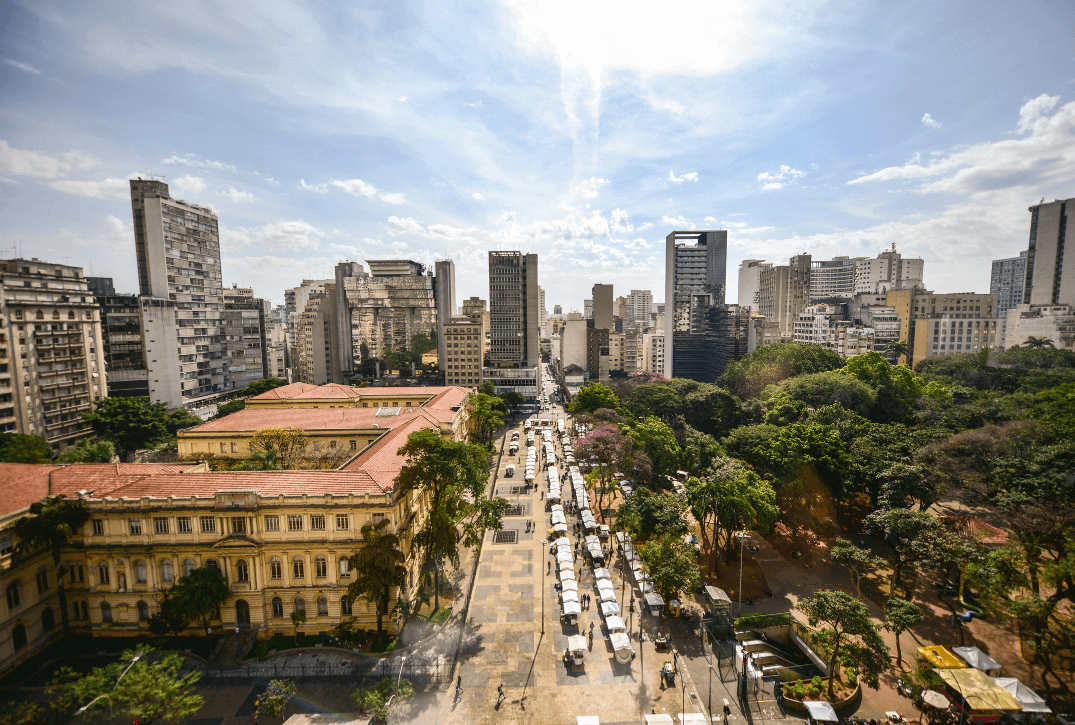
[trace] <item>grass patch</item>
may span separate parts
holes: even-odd
[[[398,639],[392,638],[375,643],[369,651],[373,653],[385,653],[395,651]]]
[[[442,607],[442,608],[429,614],[424,614],[420,613],[413,615],[415,619],[429,622],[437,626],[443,625],[449,618],[452,612],[452,607]]]
[[[298,645],[293,635],[276,636],[257,642],[250,652],[244,659],[252,659],[267,656],[271,650],[282,651],[299,647],[312,647],[318,644],[323,644],[321,636],[305,634],[298,637]]]

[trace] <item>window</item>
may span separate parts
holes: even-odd
[[[192,533],[192,527],[190,517],[183,516],[181,517],[177,517],[176,521],[177,527],[177,533]]]
[[[37,571],[35,578],[36,578],[37,588],[39,593],[43,593],[49,589],[48,571],[44,568],[42,568]]]
[[[72,603],[72,619],[75,621],[80,621],[82,617],[81,618],[81,613],[80,602],[76,601]]]
[[[88,602],[83,601],[81,604],[82,615],[82,619],[88,621],[89,619],[88,606]]]
[[[239,582],[249,582],[249,573],[248,566],[245,560],[239,559],[236,563],[236,580]]]
[[[134,563],[135,583],[141,584],[145,584],[147,580],[147,569],[146,564],[143,560],[139,560]]]
[[[220,445],[220,452],[223,453],[227,453],[227,449],[226,445],[228,444],[222,442],[222,443],[218,444]]]
[[[293,561],[293,572],[292,577],[296,580],[300,580],[304,579],[304,560],[300,557],[295,557]]]
[[[328,603],[327,598],[323,596],[319,596],[317,599],[317,612],[318,616],[328,616]]]
[[[156,534],[168,534],[169,532],[168,519],[165,517],[154,517],[154,530]]]
[[[282,569],[280,560],[274,557],[270,561],[270,579],[278,580],[282,578]]]
[[[97,536],[104,535],[104,525],[103,520],[99,519],[95,519],[91,521],[92,529],[92,535]]]
[[[241,534],[246,533],[246,521],[245,517],[231,517],[232,533]]]
[[[305,603],[304,598],[300,597],[295,597],[294,604],[294,612],[301,612],[305,613]]]
[[[349,514],[336,514],[336,530],[347,530],[349,527]]]
[[[110,604],[106,602],[102,602],[100,606],[101,612],[102,622],[108,623],[112,622],[112,612]]]
[[[338,562],[339,568],[339,573],[340,577],[349,577],[350,575],[349,559],[346,557],[341,557]]]
[[[323,531],[326,527],[325,518],[324,514],[311,514],[310,518],[311,526],[311,530],[316,530]]]
[[[17,624],[13,630],[12,635],[14,649],[17,650],[27,645],[27,635],[25,626],[21,624]]]
[[[352,451],[357,450],[357,441],[355,440],[351,440],[350,443],[350,448]]]
[[[216,568],[220,568],[216,560],[212,558],[205,560],[204,566],[209,567]]]
[[[215,533],[215,518],[211,516],[200,516],[201,533]]]
[[[13,610],[20,605],[20,600],[19,587],[20,583],[17,581],[9,585],[6,590],[7,603],[9,610]]]
[[[233,442],[234,443],[230,443],[231,453],[238,453],[238,451],[237,444]]]
[[[327,562],[326,558],[322,556],[315,557],[315,576],[318,578],[323,578],[327,576]]]
[[[128,520],[129,526],[129,531],[130,535],[141,535],[142,531],[141,523],[141,519],[137,518],[133,518]]]
[[[386,515],[383,513],[373,513],[372,516],[372,522],[375,526],[385,519]]]
[[[265,531],[279,531],[279,516],[265,516]]]
[[[290,514],[288,517],[288,529],[291,531],[301,531],[303,528],[303,522],[302,515]]]
[[[171,559],[164,559],[161,563],[161,575],[162,581],[167,582],[173,581],[173,567]]]
[[[349,598],[343,595],[340,602],[341,612],[341,616],[352,616],[352,608]]]
[[[148,605],[145,601],[138,601],[137,604],[138,620],[141,622],[148,622],[150,618],[150,613]]]
[[[184,576],[189,575],[196,567],[194,560],[188,558],[184,560],[183,565],[183,572]]]
[[[332,439],[329,443],[329,448],[334,450],[337,446],[337,441],[333,440]]]
[[[106,585],[110,583],[109,575],[109,570],[107,562],[101,561],[98,565],[98,584]]]
[[[282,618],[284,613],[282,600],[278,597],[273,597],[271,604],[272,617],[277,618]]]
[[[45,631],[49,631],[55,627],[55,616],[51,607],[46,607],[43,611],[41,616],[42,628]]]

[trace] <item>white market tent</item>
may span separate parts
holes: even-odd
[[[626,632],[626,627],[621,617],[617,616],[610,616],[605,621],[606,626],[611,633],[622,632]]]
[[[611,574],[607,568],[594,568],[594,575],[597,580],[611,580]]]
[[[602,616],[607,618],[609,616],[616,616],[620,615],[620,609],[618,605],[615,601],[610,602],[603,602],[601,605]]]
[[[577,602],[564,602],[562,605],[562,610],[564,615],[581,615],[581,608]]]
[[[839,718],[831,704],[825,701],[803,701],[803,704],[806,709],[811,720],[815,722],[839,722]]]
[[[951,650],[971,667],[986,672],[993,672],[1001,669],[1001,665],[994,660],[975,646],[966,646],[962,647],[952,647]]]
[[[621,663],[625,663],[629,662],[633,654],[633,649],[631,645],[629,636],[622,632],[615,632],[610,635],[610,639],[614,652],[616,660]]]
[[[556,559],[558,564],[566,563],[570,563],[574,560],[570,553],[562,551],[558,551],[556,555]]]
[[[607,591],[614,592],[615,588],[611,581],[602,579],[603,580],[597,580],[597,587],[599,591]]]
[[[576,721],[576,725],[600,725],[600,718],[597,716],[577,716]]]
[[[576,590],[563,590],[561,596],[563,602],[579,602],[579,597],[578,593],[576,588]]]
[[[1047,706],[1046,701],[1016,678],[1004,677],[1000,678],[992,678],[996,684],[1011,693],[1022,706],[1023,712],[1040,713],[1052,713],[1051,709]]]
[[[673,723],[674,721],[670,715],[666,713],[659,714],[645,714],[645,721],[646,725],[664,725]]]
[[[567,580],[561,581],[561,590],[565,592],[575,592],[577,596],[578,588],[578,583],[574,580],[569,579]]]
[[[563,569],[559,571],[559,576],[562,582],[567,580],[575,581],[575,574],[573,570],[569,569]]]
[[[587,641],[585,636],[581,635],[569,635],[567,648],[569,652],[587,651]]]
[[[617,602],[616,597],[614,591],[610,589],[599,589],[599,599],[601,603],[608,602]]]

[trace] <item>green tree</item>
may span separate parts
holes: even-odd
[[[887,343],[885,347],[885,352],[893,356],[894,359],[898,361],[899,357],[906,357],[910,350],[910,346],[906,340],[894,340]]]
[[[1033,349],[1038,349],[1047,347],[1050,348],[1056,347],[1051,339],[1046,337],[1040,337],[1030,336],[1024,343],[1026,347]]]
[[[909,500],[913,503],[918,503],[920,510],[927,510],[936,500],[940,492],[935,481],[927,475],[927,471],[920,465],[899,462],[892,465],[879,474],[880,489],[879,502],[885,508],[904,508]]]
[[[855,545],[850,541],[844,538],[838,538],[831,550],[831,560],[835,563],[842,564],[850,568],[856,588],[861,594],[860,581],[867,567],[878,567],[884,565],[884,560],[867,549]]]
[[[286,469],[290,469],[300,466],[307,455],[308,436],[303,430],[292,427],[270,427],[257,430],[249,441],[248,446],[252,457],[257,458],[261,455],[265,461],[268,457]]]
[[[81,463],[108,463],[115,454],[115,449],[111,441],[104,441],[96,442],[87,438],[81,440],[76,444],[63,450],[58,457],[58,462],[66,464]]]
[[[198,711],[203,703],[203,697],[196,692],[200,672],[181,673],[185,662],[182,656],[175,652],[160,653],[148,648],[140,652],[127,651],[117,662],[91,670],[83,676],[73,680],[65,687],[75,703],[90,703],[88,710],[111,712],[127,723],[136,718],[144,725],[154,725],[158,723],[182,723]]]
[[[56,577],[63,634],[65,639],[69,634],[68,610],[64,582],[65,571],[61,564],[62,550],[68,546],[91,517],[84,503],[80,500],[67,499],[62,493],[31,504],[27,515],[16,520],[8,525],[16,539],[15,554],[20,557],[27,557],[45,548],[51,553],[54,565],[52,574]]]
[[[1054,387],[1036,394],[1032,415],[1059,434],[1070,437],[1075,433],[1075,382]]]
[[[219,609],[228,600],[229,592],[227,583],[219,568],[215,566],[203,566],[192,570],[178,581],[172,593],[177,611],[175,616],[183,618],[187,621],[200,620],[204,630],[208,630],[211,620],[217,617]],[[210,652],[212,651],[211,635],[207,632]]]
[[[0,461],[10,463],[17,463],[40,464],[49,462],[52,455],[52,450],[43,438],[35,435],[28,435],[13,433],[0,433]]]
[[[748,454],[746,460],[754,465],[760,473],[779,485],[799,476],[801,467],[809,467],[826,483],[837,498],[842,498],[849,472],[850,464],[844,443],[832,429],[815,423],[805,424],[795,423],[775,430],[775,434]]]
[[[655,589],[666,601],[675,598],[682,592],[692,592],[697,588],[700,578],[697,563],[697,551],[684,542],[681,535],[665,535],[640,547],[640,553]]]
[[[833,686],[838,663],[857,668],[861,681],[874,689],[879,689],[879,676],[888,667],[889,651],[880,634],[878,626],[871,621],[866,604],[839,590],[820,590],[813,595],[800,601],[797,608],[807,615],[810,626],[818,628],[815,635],[828,652],[829,656],[828,668],[829,674],[828,696],[831,701],[834,695]]]
[[[266,717],[279,717],[283,723],[286,707],[297,694],[297,686],[289,680],[272,680],[264,692],[259,695],[255,702],[255,708],[258,715]]]
[[[910,415],[918,399],[925,391],[925,382],[914,374],[907,365],[893,365],[878,352],[872,351],[848,359],[847,363],[841,372],[854,377],[870,385],[876,392],[876,402],[871,419],[881,422],[891,420],[900,420]]]
[[[264,378],[252,381],[242,392],[240,396],[247,397],[257,396],[276,388],[284,386],[288,384],[286,380],[278,378]]]
[[[614,473],[621,473],[627,468],[630,461],[632,450],[631,440],[614,424],[606,423],[595,427],[577,443],[577,448],[581,455],[582,459],[591,458],[596,462],[594,473],[599,484],[598,495],[598,511],[603,511],[604,496]],[[594,480],[594,476],[587,480]]]
[[[486,445],[490,444],[496,431],[503,423],[507,410],[503,400],[495,395],[490,395],[480,392],[469,396],[468,400],[471,425],[471,442]]]
[[[784,426],[801,421],[806,415],[808,411],[807,405],[801,401],[782,396],[772,398],[768,402],[766,412],[762,423],[769,425]]]
[[[620,526],[630,532],[635,540],[642,540],[667,535],[681,537],[689,531],[686,516],[688,507],[683,497],[677,494],[669,494],[638,488],[621,506],[617,515]]]
[[[652,475],[654,479],[675,473],[682,457],[682,451],[672,429],[655,416],[649,416],[625,432],[627,436],[633,443],[635,448],[645,451],[652,464]]]
[[[884,629],[890,632],[896,637],[897,661],[902,667],[902,655],[900,641],[901,634],[924,621],[924,615],[920,608],[909,601],[896,597],[891,597],[886,604],[885,612]]]
[[[164,423],[167,431],[170,436],[175,436],[178,431],[195,426],[200,425],[205,422],[199,417],[184,408],[179,408],[166,412]]]
[[[398,678],[394,680],[390,677],[386,677],[374,686],[356,689],[352,696],[360,712],[370,715],[372,719],[382,722],[387,721],[390,703],[395,700],[404,700],[414,695],[414,689],[412,683],[407,678]]]
[[[620,411],[623,407],[622,402],[611,388],[599,382],[592,381],[585,384],[575,395],[570,402],[569,411],[572,414],[592,413],[598,409],[605,408]]]
[[[484,380],[478,387],[478,393],[492,397],[496,397],[495,384],[490,380]]]
[[[893,548],[895,556],[893,571],[893,585],[902,583],[902,576],[906,567],[934,558],[936,554],[930,544],[943,528],[942,524],[935,516],[923,511],[913,511],[905,509],[880,509],[868,515],[864,521],[864,527],[868,532],[883,537]]]
[[[368,522],[361,527],[362,548],[349,558],[349,568],[355,572],[355,578],[348,588],[348,595],[353,602],[360,596],[376,606],[378,637],[383,633],[382,618],[389,610],[389,600],[391,588],[402,587],[406,581],[407,571],[404,565],[406,557],[400,550],[400,541],[397,535],[388,530],[391,522],[386,518],[378,522]]]
[[[137,450],[161,443],[168,438],[168,431],[165,424],[166,410],[163,404],[151,403],[148,398],[116,397],[108,397],[98,402],[94,413],[81,413],[82,417],[90,424],[96,434],[112,442],[123,460],[129,460]]]
[[[635,417],[656,416],[664,420],[671,420],[684,412],[685,400],[676,388],[668,381],[644,383],[633,386],[620,386],[620,390],[630,390],[629,407]]]
[[[301,624],[307,621],[306,613],[304,609],[300,610],[291,611],[290,616],[295,632],[295,646],[297,647],[299,643],[300,630]]]
[[[700,525],[703,537],[710,542],[713,555],[711,567],[717,567],[718,552],[723,551],[726,559],[735,551],[735,532],[754,529],[766,536],[770,533],[780,514],[775,491],[770,484],[740,462],[724,457],[715,463],[703,476],[689,478],[686,484],[687,495],[693,515]]]
[[[438,583],[440,579],[440,559],[447,558],[455,564],[459,561],[459,545],[469,548],[479,545],[486,529],[499,530],[509,502],[503,498],[486,496],[485,487],[489,473],[489,452],[481,446],[443,439],[436,430],[425,429],[409,435],[407,443],[397,451],[409,460],[396,478],[396,494],[402,499],[412,495],[425,500],[428,514],[421,527],[414,535],[413,544],[434,566]],[[439,608],[439,585],[435,589],[434,612]]]
[[[835,370],[845,367],[845,360],[835,351],[825,349],[818,345],[802,343],[785,343],[760,347],[740,360],[728,363],[721,381],[727,389],[741,397],[757,397],[769,385],[797,375]]]
[[[149,619],[149,628],[151,633],[158,637],[163,637],[169,634],[177,636],[183,633],[189,625],[189,620],[182,611],[172,594],[177,590],[173,589],[163,589],[157,603],[157,610]]]
[[[762,397],[772,400],[786,399],[797,401],[810,408],[818,408],[835,403],[840,404],[846,409],[868,418],[873,414],[877,396],[871,386],[855,377],[846,375],[839,371],[826,371],[824,372],[798,375],[766,388]]]
[[[239,411],[245,409],[246,405],[245,399],[238,398],[218,405],[214,420],[218,419]]]

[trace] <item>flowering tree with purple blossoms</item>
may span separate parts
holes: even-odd
[[[631,440],[613,424],[603,424],[596,427],[578,442],[578,447],[583,455],[583,460],[591,459],[599,473],[600,486],[598,490],[598,509],[603,511],[604,494],[610,477],[617,472],[623,472],[630,459],[632,448]]]

